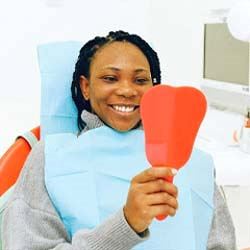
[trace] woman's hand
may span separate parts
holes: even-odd
[[[178,207],[177,196],[178,191],[176,186],[163,180],[166,176],[173,176],[176,174],[176,170],[170,168],[164,167],[151,167],[133,178],[131,182],[130,188],[128,194],[127,201],[124,207],[124,214],[127,221],[132,228],[138,233],[143,232],[151,223],[154,218],[158,215],[166,215],[174,216]]]

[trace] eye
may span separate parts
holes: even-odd
[[[135,81],[137,84],[145,84],[150,80],[148,78],[138,77],[140,78],[136,78]]]
[[[115,76],[105,76],[101,78],[106,82],[111,83],[117,81],[117,77]]]

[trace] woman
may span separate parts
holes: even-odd
[[[56,185],[57,192],[55,196],[52,189],[53,184],[47,175],[51,169],[45,167],[55,160],[52,156],[48,157],[51,148],[47,147],[44,141],[40,141],[31,153],[20,176],[14,193],[3,216],[3,250],[10,250],[31,249],[29,250],[62,249],[88,250],[93,249],[135,249],[150,238],[149,229],[154,219],[158,214],[175,216],[178,206],[178,193],[177,188],[174,184],[163,182],[162,178],[175,175],[176,171],[166,167],[144,169],[133,177],[127,193],[127,199],[117,210],[105,217],[98,223],[94,222],[94,226],[87,227],[72,228],[63,207],[65,193]],[[98,37],[88,42],[82,47],[76,65],[71,88],[72,96],[78,110],[78,125],[80,130],[79,139],[83,136],[90,134],[95,128],[108,127],[120,132],[137,131],[142,129],[140,121],[139,105],[142,95],[152,86],[161,82],[160,69],[158,56],[148,44],[137,35],[131,35],[122,31],[108,33],[108,37]],[[235,249],[234,229],[226,204],[215,186],[213,220],[207,244],[207,249]],[[89,204],[84,204],[83,210],[92,205],[90,201]],[[62,159],[58,165],[65,165]],[[93,183],[89,183],[86,189],[90,188]],[[116,179],[111,179],[110,186]],[[71,168],[78,164],[75,161]],[[88,177],[84,181],[89,182]],[[83,195],[88,196],[87,191]],[[59,195],[61,200],[57,200]],[[86,223],[90,225],[92,221]],[[90,218],[86,217],[86,221]]]

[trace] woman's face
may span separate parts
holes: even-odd
[[[140,120],[140,101],[143,95],[149,88],[153,86],[150,70],[150,67],[146,57],[139,48],[132,44],[127,42],[113,42],[99,49],[93,58],[90,67],[90,77],[87,79],[81,75],[80,84],[83,95],[85,99],[89,99],[93,112],[98,115],[101,120],[111,127],[119,131],[128,131],[137,125]]]

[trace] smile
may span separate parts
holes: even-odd
[[[117,105],[110,105],[112,108],[113,109],[116,111],[124,113],[131,113],[139,106],[133,106]]]

